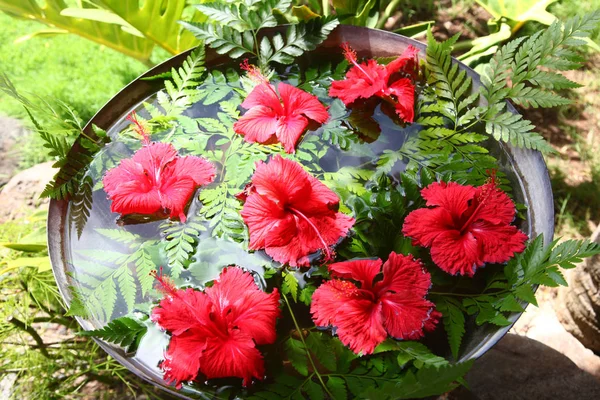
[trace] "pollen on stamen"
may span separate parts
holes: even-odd
[[[486,170],[486,172],[489,176],[489,177],[486,182],[486,184],[491,184],[495,186],[495,188],[498,184],[497,179],[497,170],[495,169],[490,169]]]
[[[246,71],[248,77],[254,81],[260,83],[269,83],[268,79],[263,75],[261,71],[258,67],[254,65],[249,63],[248,59],[244,59],[244,61],[240,64],[240,68],[244,71]]]
[[[348,42],[345,42],[341,44],[341,48],[343,49],[344,56],[348,62],[353,63],[351,64],[356,64],[357,60],[357,56],[356,51],[351,48]]]
[[[164,276],[163,271],[163,267],[161,266],[158,272],[155,270],[150,271],[149,275],[156,279],[160,285],[157,289],[161,292],[167,295],[174,295],[177,290],[173,281],[169,277]]]

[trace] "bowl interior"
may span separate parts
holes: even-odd
[[[515,148],[509,145],[501,145],[514,173],[512,183],[519,186],[523,198],[517,200],[528,205],[527,218],[527,227],[531,238],[543,233],[545,238],[551,238],[553,233],[553,202],[547,168],[541,154],[534,151]],[[350,42],[360,57],[382,57],[399,55],[410,44],[421,50],[421,59],[424,55],[425,45],[417,41],[387,32],[350,26],[339,26],[324,43],[310,54],[315,57],[324,56],[338,51],[341,42]],[[190,52],[185,52],[152,69],[125,88],[105,105],[88,124],[85,129],[86,134],[93,134],[91,127],[95,125],[108,131],[117,127],[128,113],[163,88],[162,82],[142,80],[144,76],[152,76],[179,66]],[[72,296],[69,290],[71,277],[67,273],[70,254],[69,241],[68,202],[53,200],[50,205],[48,225],[48,241],[53,270],[61,292],[66,301],[70,303]],[[473,323],[463,339],[461,354],[461,360],[479,357],[499,340],[511,328],[486,325],[477,328]],[[128,368],[143,378],[170,390],[163,380],[159,369],[148,367],[139,357],[130,358],[118,347],[99,341],[100,345],[112,356]],[[209,67],[231,62],[230,60],[211,51],[207,51],[206,66]],[[479,77],[472,69],[460,64],[473,79],[473,90],[477,90],[481,83]],[[80,324],[86,329],[96,329],[102,326],[96,321],[79,319]],[[520,314],[515,312],[509,319],[514,323]],[[76,143],[71,151],[78,151],[79,145]],[[187,393],[194,398],[200,394]],[[186,396],[180,392],[176,393],[181,396]],[[512,112],[516,111],[509,105]]]

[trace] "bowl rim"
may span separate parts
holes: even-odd
[[[500,144],[511,159],[515,172],[523,184],[522,190],[529,203],[528,216],[531,230],[535,235],[544,234],[544,243],[551,243],[554,231],[554,206],[549,174],[544,158],[538,151],[517,148],[509,144]],[[94,137],[93,125],[106,130],[149,96],[163,88],[162,81],[144,79],[169,71],[174,67],[179,66],[194,49],[190,49],[172,57],[147,71],[127,85],[108,101],[90,120],[83,129],[86,135]],[[375,29],[340,24],[315,51],[322,51],[329,48],[338,48],[341,43],[349,41],[361,56],[377,56],[384,57],[397,55],[409,45],[415,46],[423,57],[426,47],[425,43],[391,32]],[[68,241],[66,234],[67,215],[69,200],[50,200],[47,225],[49,254],[55,279],[60,292],[67,306],[71,304],[72,298],[69,288],[65,259]],[[182,393],[156,380],[154,373],[143,365],[133,361],[118,347],[94,338],[100,346],[120,363],[140,377],[181,398],[189,398]],[[510,325],[496,329],[481,339],[475,347],[462,354],[458,361],[462,361],[479,358],[500,340],[512,327],[522,313],[514,313],[509,317]],[[217,54],[213,49],[206,48],[206,65],[232,62],[229,57]],[[473,80],[474,86],[480,84],[480,75],[471,68],[453,58],[459,65]],[[90,322],[80,317],[76,317],[79,324],[87,330],[96,328]],[[266,35],[283,30],[285,25],[264,30]],[[80,151],[79,137],[68,153]],[[516,109],[508,102],[508,110],[517,114]]]

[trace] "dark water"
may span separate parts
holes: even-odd
[[[147,269],[138,269],[135,259],[127,260],[146,245],[145,254],[150,257],[155,269],[163,265],[165,274],[170,275],[167,256],[162,247],[165,221],[139,217],[120,220],[118,215],[110,212],[110,203],[100,185],[103,174],[121,159],[131,156],[141,145],[138,140],[119,134],[129,124],[123,117],[108,130],[112,140],[96,157],[89,174],[95,185],[91,213],[79,238],[73,224],[66,231],[71,243],[66,256],[73,285],[89,303],[91,314],[90,320],[99,328],[109,320],[137,311],[147,313],[160,296],[148,287],[153,284],[146,275]],[[381,105],[364,105],[372,112],[342,115],[350,121],[349,125],[365,132],[346,150],[328,145],[318,163],[323,173],[337,172],[340,168],[355,166],[375,171],[377,158],[386,151],[399,149],[422,129],[418,124],[402,126],[388,110],[382,109]],[[257,283],[264,288],[268,284],[263,278],[265,267],[278,265],[262,252],[249,253],[236,241],[211,236],[211,227],[204,223],[206,229],[200,233],[197,245],[189,264],[174,281],[177,285],[201,288],[217,277],[224,266],[235,264],[253,272]],[[168,343],[168,336],[149,323],[149,330],[133,359],[152,371],[158,384],[162,382],[162,372],[157,366]],[[205,152],[197,147],[197,134],[175,133],[165,130],[153,136],[154,141],[170,137],[182,155],[191,154],[202,156]],[[498,159],[501,169],[513,185],[513,196],[517,202],[524,202],[520,184],[511,168],[508,155],[496,145],[489,150]],[[239,386],[239,380],[222,380],[210,383],[208,387],[198,383],[184,387],[183,391],[198,396],[204,391],[211,393],[218,387]],[[214,118],[219,110],[218,105],[204,105],[199,102],[186,111],[185,115],[192,118]],[[268,346],[261,350],[265,356],[268,377],[273,368],[281,368],[281,350],[274,346]],[[321,137],[322,129],[317,128],[306,133],[298,148],[299,152],[313,147],[316,139]],[[428,345],[443,354],[447,352],[443,330],[439,329],[437,333],[428,339]],[[391,181],[397,182],[399,175],[406,167],[407,159],[399,159],[389,173]],[[105,313],[100,306],[103,296],[115,299],[112,312]],[[298,306],[297,314],[306,315],[300,322],[306,326],[312,326],[306,306]],[[189,219],[203,206],[195,195],[188,211]],[[277,323],[280,330],[290,329],[291,324],[284,309],[284,317]],[[208,140],[207,149],[226,148],[231,144]],[[121,288],[132,284],[136,287],[134,304],[131,295],[124,294]],[[148,114],[141,104],[137,109],[138,114],[147,118]],[[216,181],[205,188],[217,187],[220,180],[218,176]],[[330,99],[330,112],[334,111],[336,106]],[[485,270],[477,275],[483,280],[486,274]],[[298,271],[300,283],[306,278]],[[231,92],[224,100],[236,95]],[[298,84],[292,78],[290,84]],[[148,100],[155,103],[155,97]],[[304,163],[315,162],[299,160]]]

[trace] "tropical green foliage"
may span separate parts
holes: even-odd
[[[63,0],[46,0],[42,3],[34,0],[13,1],[9,0],[0,0],[0,10],[23,18],[34,19],[47,25],[52,28],[32,35],[73,33],[107,46],[149,64],[153,49],[157,46],[175,55],[198,44],[195,38],[179,26],[177,21],[186,16],[197,22],[205,18],[198,13],[186,12],[187,4],[185,0],[169,0],[165,2],[158,0],[146,0],[140,8],[138,0],[94,0],[87,2],[71,2]]]
[[[498,140],[510,142],[518,146],[544,150],[545,146],[538,135],[532,132],[533,125],[518,115],[506,110],[505,98],[525,107],[552,107],[572,102],[556,93],[558,89],[578,87],[577,83],[572,82],[557,72],[581,68],[582,60],[574,48],[585,43],[582,39],[588,37],[600,21],[600,10],[581,17],[574,17],[563,23],[555,22],[547,30],[539,32],[527,38],[521,38],[511,42],[502,48],[494,57],[482,77],[483,86],[481,92],[488,105],[481,118],[486,124],[486,131]]]
[[[226,54],[235,59],[244,56],[248,58],[256,57],[261,68],[267,67],[269,63],[291,64],[295,58],[307,51],[312,50],[325,39],[338,23],[337,19],[323,18],[316,18],[290,25],[285,34],[277,33],[270,38],[264,35],[259,41],[263,28],[274,28],[277,24],[275,13],[284,14],[291,8],[291,0],[269,0],[257,2],[247,2],[243,1],[228,3],[215,2],[196,5],[197,9],[206,14],[211,22],[205,23],[186,22],[182,24],[207,45],[213,48],[220,54]]]
[[[122,347],[129,352],[135,352],[143,335],[147,332],[147,328],[145,324],[135,319],[128,317],[121,317],[111,321],[101,329],[96,330],[84,331],[79,332],[79,336],[93,336],[118,345]]]
[[[557,240],[545,244],[541,235],[532,241],[524,252],[511,259],[503,269],[488,277],[483,292],[479,293],[458,293],[438,295],[434,294],[433,299],[438,309],[444,316],[443,320],[444,326],[449,336],[449,342],[455,357],[459,352],[462,337],[465,331],[465,320],[470,316],[475,316],[475,320],[478,325],[489,323],[500,326],[507,326],[511,324],[510,315],[515,312],[523,312],[527,303],[537,305],[533,288],[537,285],[551,286],[568,285],[560,270],[573,268],[584,259],[600,253],[600,245],[584,241],[569,240],[561,243]]]

